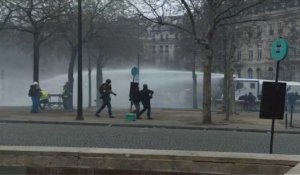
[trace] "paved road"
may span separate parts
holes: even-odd
[[[113,127],[65,125],[31,124],[22,124],[0,123],[0,145],[31,146],[55,146],[78,147],[91,147],[114,148],[127,148],[150,149],[179,150],[192,150],[211,151],[234,152],[265,153],[269,153],[269,147],[270,133],[241,132],[233,131],[208,131],[198,130],[176,129],[150,128],[120,127]],[[291,154],[300,154],[300,136],[296,134],[275,134],[274,147],[274,153]]]

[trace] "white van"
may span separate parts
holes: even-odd
[[[255,96],[257,100],[260,100],[261,95],[262,87],[263,82],[274,82],[274,80],[256,79],[237,78],[234,79],[235,87],[235,98],[236,102],[238,100],[243,96],[250,93],[248,92],[250,92]],[[281,82],[287,83],[287,93],[291,93],[291,92],[300,94],[300,82],[286,81],[278,81]]]

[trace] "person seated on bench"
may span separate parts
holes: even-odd
[[[44,90],[41,91],[40,102],[40,109],[44,110],[46,105],[49,101],[49,94]]]

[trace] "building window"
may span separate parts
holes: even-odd
[[[253,60],[253,50],[252,46],[250,47],[249,48],[249,60]]]
[[[238,89],[242,89],[244,86],[245,85],[241,82],[237,81],[236,86],[237,91]]]
[[[165,47],[165,52],[168,53],[169,53],[169,46],[167,44]]]
[[[252,38],[253,36],[253,31],[249,30],[247,32],[248,38]]]
[[[248,72],[248,78],[251,79],[253,78],[253,71],[250,67],[247,72]]]
[[[281,34],[283,33],[282,23],[278,23],[278,33]]]
[[[274,34],[273,24],[269,24],[269,34],[272,35]]]
[[[179,38],[177,33],[175,33],[175,40],[178,40]]]
[[[259,68],[256,69],[257,79],[261,79],[262,77],[261,73],[261,69]]]
[[[265,10],[266,11],[270,10],[269,9],[266,5]]]
[[[298,52],[297,54],[297,46],[292,48],[293,50],[293,55],[296,56],[297,56]]]
[[[291,66],[290,73],[290,79],[291,81],[295,81],[296,67],[295,66]]]
[[[273,79],[274,77],[274,72],[272,67],[269,67],[268,72],[269,79]]]
[[[168,42],[169,37],[169,36],[170,35],[166,34],[165,38]]]
[[[242,70],[238,69],[236,71],[238,78],[241,78],[241,71]]]
[[[156,48],[154,44],[152,47],[152,52],[155,53],[156,53]]]
[[[160,40],[163,41],[164,39],[162,33],[160,36]]]
[[[241,50],[238,50],[237,53],[237,60],[241,60]]]
[[[152,35],[152,40],[155,41],[155,34]]]
[[[257,37],[261,37],[262,31],[262,27],[261,26],[257,26]]]
[[[257,50],[258,56],[258,60],[261,60],[262,58],[262,45],[258,45],[258,52]]]
[[[160,45],[160,53],[163,53],[163,47],[164,46]]]

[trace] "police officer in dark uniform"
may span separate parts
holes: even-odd
[[[118,95],[112,91],[111,82],[110,78],[109,80],[108,78],[105,83],[104,83],[100,86],[99,91],[101,95],[101,97],[99,98],[101,98],[103,102],[101,107],[99,108],[95,114],[95,116],[100,117],[100,115],[99,115],[102,110],[107,106],[108,108],[109,117],[111,118],[115,118],[112,116],[111,105],[111,99],[110,94],[113,94],[114,96]]]
[[[154,91],[148,89],[147,83],[143,85],[143,90],[140,91],[140,99],[143,105],[144,109],[139,113],[137,118],[140,119],[141,114],[147,110],[147,118],[148,120],[152,120],[154,118],[151,118],[151,106],[150,101],[154,93]]]
[[[72,109],[72,94],[70,85],[69,81],[68,83],[67,81],[63,87],[63,90],[62,97],[64,109],[68,110],[71,109]]]
[[[288,103],[290,107],[290,111],[293,112],[294,110],[294,109],[297,99],[298,94],[296,93],[288,93]]]

